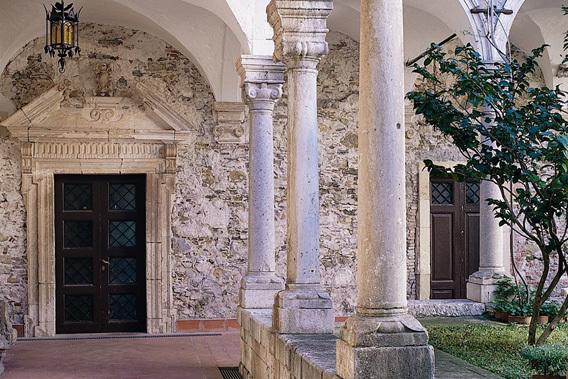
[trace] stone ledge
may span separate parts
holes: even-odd
[[[300,335],[292,334],[283,335],[277,333],[271,328],[272,324],[271,310],[259,310],[239,309],[239,319],[241,323],[241,337],[242,357],[240,370],[243,378],[252,379],[290,378],[299,379],[337,379],[336,370],[336,343],[337,337],[332,334],[304,334]]]
[[[336,374],[336,343],[337,337],[331,334],[315,334],[313,335],[279,335],[279,343],[284,343],[285,349],[290,350],[292,359],[292,372],[296,378],[304,378],[308,379],[315,378],[338,378]]]
[[[409,312],[416,317],[427,317],[442,316],[449,317],[472,316],[477,316],[481,315],[486,311],[485,304],[468,300],[454,299],[450,299],[446,300],[408,300],[408,308]]]

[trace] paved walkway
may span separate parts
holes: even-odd
[[[437,379],[475,379],[480,378],[497,379],[502,378],[490,372],[472,365],[461,359],[436,349],[435,354],[436,376]]]
[[[4,362],[6,370],[2,379],[56,379],[95,378],[99,379],[114,378],[146,378],[223,379],[217,367],[231,367],[238,366],[240,359],[240,339],[238,331],[198,336],[183,334],[170,336],[126,335],[118,336],[127,338],[114,338],[78,339],[20,340],[8,352]]]
[[[61,336],[57,338],[41,340],[37,339],[19,340],[8,353],[4,361],[6,369],[3,379],[26,379],[125,378],[149,378],[222,379],[218,367],[237,367],[240,360],[240,335],[238,331],[227,332],[206,334],[178,334],[167,336],[127,335],[92,335],[90,339],[85,336]],[[460,359],[436,350],[436,379],[453,379],[500,378],[490,373],[471,365]]]

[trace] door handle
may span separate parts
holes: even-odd
[[[102,259],[100,259],[100,261],[101,263],[109,265],[111,263],[109,261]]]

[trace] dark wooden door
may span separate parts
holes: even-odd
[[[466,298],[466,283],[470,275],[479,269],[479,184],[474,182],[455,182],[450,179],[432,179],[430,187],[431,195],[431,299],[455,299]]]
[[[56,333],[85,333],[146,331],[145,255],[145,175],[104,176],[100,175],[57,175],[55,179],[55,188],[56,328]]]

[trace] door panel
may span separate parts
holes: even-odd
[[[479,254],[480,243],[479,239],[480,225],[480,220],[479,213],[467,213],[465,218],[466,224],[466,255],[468,258],[466,270],[467,277],[479,270],[479,263],[480,259]]]
[[[433,214],[431,226],[433,235],[439,236],[435,238],[432,245],[433,255],[432,277],[434,281],[449,280],[453,280],[453,259],[452,252],[454,251],[453,246],[453,241],[454,219],[453,214],[449,213],[447,214]]]
[[[466,283],[470,274],[477,271],[479,267],[479,184],[472,182],[459,183],[448,179],[432,179],[430,188],[431,194],[431,299],[466,298]]]
[[[146,331],[145,263],[145,177],[140,175],[100,176],[61,175],[55,177],[56,249],[56,323],[57,333],[78,333]]]

